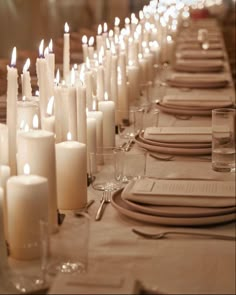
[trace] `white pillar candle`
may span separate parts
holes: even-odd
[[[138,100],[139,98],[139,91],[140,83],[139,72],[139,68],[132,63],[130,62],[128,66],[127,67],[127,73],[129,85],[129,101],[133,102]]]
[[[86,35],[85,34],[82,38],[82,46],[83,56],[83,60],[85,63],[88,57],[88,43],[87,45],[88,39]]]
[[[56,139],[56,143],[61,142],[66,140],[67,138],[67,132],[71,132],[73,140],[77,138],[77,125],[76,102],[76,88],[73,86],[66,85],[62,85],[55,88],[55,121]]]
[[[1,276],[6,269],[7,267],[7,255],[6,240],[4,230],[4,213],[3,215],[4,209],[4,202],[3,204],[4,198],[3,194],[3,190],[0,186],[0,258],[1,256],[0,263],[0,274]]]
[[[110,97],[111,90],[110,88],[111,84],[110,86],[111,76],[111,50],[109,49],[107,49],[106,52],[105,62],[104,73],[105,92],[107,92],[109,97]]]
[[[58,208],[62,210],[76,210],[82,208],[86,205],[87,199],[87,168],[86,159],[87,155],[86,150],[86,145],[82,143],[75,141],[68,141],[56,144],[56,164],[57,180],[58,202]]]
[[[88,111],[87,114],[87,118],[92,118],[96,119],[96,146],[102,148],[103,146],[103,113],[100,111],[92,110],[94,111]]]
[[[23,168],[26,163],[29,163],[32,174],[39,175],[48,179],[49,194],[49,223],[51,231],[55,232],[58,228],[57,221],[57,197],[56,184],[56,180],[55,147],[54,134],[50,132],[43,130],[35,130],[26,132],[19,134],[18,143],[18,174],[23,174],[24,172]]]
[[[0,123],[0,165],[7,165],[9,164],[8,153],[8,126]]]
[[[25,125],[26,123],[31,130],[33,127],[33,119],[36,114],[38,117],[38,119],[40,115],[39,110],[37,103],[36,103],[32,101],[17,101],[17,129],[21,129],[20,128],[23,121]]]
[[[81,84],[77,86],[76,90],[77,110],[77,140],[82,143],[86,144],[87,142],[87,133],[86,114],[86,90],[85,86]]]
[[[144,57],[147,61],[147,71],[148,81],[153,81],[154,75],[154,66],[153,68],[154,62],[154,57],[152,53],[151,53],[149,48],[145,48],[144,54],[143,55]]]
[[[88,42],[89,47],[88,48],[88,55],[89,59],[93,59],[94,57],[94,38],[93,36],[91,37],[90,38]]]
[[[106,147],[111,147],[115,146],[115,105],[113,101],[109,101],[106,92],[105,95],[105,100],[98,103],[98,110],[103,112],[103,146]]]
[[[16,175],[16,128],[17,112],[16,101],[17,103],[18,88],[17,77],[18,79],[17,69],[15,68],[16,60],[16,48],[14,47],[12,54],[11,66],[7,66],[7,115],[8,137],[8,148],[9,164],[11,168],[11,171],[12,175]]]
[[[118,101],[117,103],[118,97],[118,87],[117,83],[118,77],[118,72],[117,68],[118,64],[118,58],[115,52],[113,52],[111,62],[111,69],[110,84],[111,94],[110,96],[112,101],[114,101],[116,108],[118,105]]]
[[[102,32],[102,27],[101,23],[98,27],[97,33],[96,40],[97,53],[99,53],[101,49],[103,43],[102,34],[101,36]]]
[[[69,27],[67,23],[67,21],[64,26],[64,38],[63,55],[63,77],[66,82],[68,82],[70,74],[70,40]]]
[[[50,77],[51,77],[50,81],[52,84],[52,88],[53,86],[55,74],[55,54],[53,52],[53,44],[52,39],[51,39],[48,46],[49,51],[47,55],[45,57],[47,61],[49,69]]]
[[[92,110],[93,92],[93,74],[91,70],[90,69],[85,72],[85,77],[86,93],[86,100],[87,108],[90,110]]]
[[[91,163],[90,160],[90,154],[92,153],[96,153],[96,119],[94,118],[87,118],[87,169],[89,172],[89,168],[91,164],[93,168],[96,163]]]
[[[30,74],[28,70],[30,65],[30,59],[28,58],[23,68],[23,72],[21,76],[22,86],[22,95],[30,99],[32,95],[32,91],[31,82]]]
[[[128,94],[127,81],[126,76],[124,76],[122,77],[120,69],[120,67],[118,67],[118,100],[118,104],[116,108],[116,112],[119,108],[119,110],[127,111],[128,113],[129,105]],[[116,122],[118,118],[116,113]]]
[[[139,54],[139,58],[140,74],[140,83],[144,85],[146,84],[147,80],[147,60],[143,58],[142,54]]]
[[[104,97],[105,85],[104,86],[105,81],[104,74],[104,68],[101,62],[101,56],[100,58],[100,62],[97,68],[97,97],[98,101],[102,101]]]
[[[43,51],[44,41],[42,40],[39,47],[39,58],[37,58],[36,63],[36,69],[40,94],[40,101],[39,99],[40,105],[40,112],[41,118],[45,116],[47,106],[49,98],[54,95],[53,94],[53,90],[52,85],[47,81],[50,81],[50,76],[48,64],[46,60],[43,55]]]
[[[2,189],[2,200],[0,200],[0,202],[2,205],[2,209],[4,229],[4,234],[6,241],[7,239],[7,212],[6,195],[6,185],[8,178],[9,180],[10,174],[10,167],[5,165],[0,165],[0,186]]]
[[[10,178],[7,183],[7,205],[8,227],[8,240],[10,252],[10,257],[21,260],[32,260],[40,257],[41,248],[40,245],[40,227],[39,229],[40,220],[48,222],[48,182],[46,178],[35,175],[23,175],[19,176],[15,176]]]

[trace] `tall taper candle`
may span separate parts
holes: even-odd
[[[8,143],[9,165],[11,169],[11,173],[12,175],[16,175],[16,169],[17,171],[16,164],[16,131],[17,109],[16,105],[17,101],[18,89],[18,84],[17,80],[18,76],[17,69],[15,68],[16,62],[16,47],[14,47],[13,50],[12,54],[11,65],[7,67],[7,82],[8,80],[7,87],[7,115],[8,137]]]
[[[66,22],[64,26],[64,38],[63,55],[63,77],[66,82],[68,81],[70,73],[70,41],[69,26],[67,22]]]

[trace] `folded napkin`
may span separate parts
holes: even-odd
[[[177,59],[175,63],[174,67],[177,71],[196,72],[211,72],[222,71],[224,66],[224,64],[222,60],[209,60],[205,59],[201,60],[193,59]]]
[[[212,138],[212,131],[211,127],[149,127],[145,129],[144,134],[144,138],[147,139],[160,142],[177,143],[196,143],[211,142]]]
[[[121,196],[124,200],[127,200],[145,204],[153,205],[195,207],[211,207],[215,208],[220,207],[228,207],[235,206],[235,181],[212,181],[190,180],[161,180],[149,178],[145,178],[134,181],[131,181],[124,189]]]
[[[167,78],[167,81],[171,86],[178,87],[201,88],[209,88],[224,87],[229,83],[229,79],[223,74],[198,74],[174,73]]]
[[[199,49],[197,50],[201,49],[201,44],[196,42],[192,43],[187,43],[179,44],[177,47],[177,51],[179,51],[189,49]],[[218,42],[220,43],[210,43],[209,46],[209,50],[214,50],[221,49],[223,48],[222,43]]]
[[[224,58],[224,54],[223,50],[181,50],[183,51],[178,51],[176,54],[177,57],[184,59],[220,59]]]
[[[163,98],[162,103],[163,105],[175,107],[180,107],[178,106],[187,107],[209,108],[212,108],[210,109],[221,107],[227,107],[232,105],[232,99],[230,96],[216,95],[201,95],[203,96],[196,95],[183,94],[179,95],[167,95]]]

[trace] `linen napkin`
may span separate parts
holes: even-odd
[[[200,60],[194,59],[177,59],[175,64],[174,66],[175,70],[179,71],[194,72],[211,72],[222,71],[224,66],[224,64],[222,60],[217,60],[219,59],[213,60],[215,59],[210,60],[204,59],[203,60],[199,59]]]
[[[212,131],[211,127],[149,127],[145,129],[144,134],[144,138],[147,139],[160,142],[177,143],[196,143],[211,142],[212,140]]]
[[[177,57],[185,59],[222,59],[224,58],[224,54],[223,50],[183,50],[176,53],[176,55]]]
[[[124,200],[127,200],[152,205],[195,207],[210,207],[214,208],[235,206],[235,181],[220,181],[182,180],[169,180],[145,178],[134,181],[131,181],[124,189],[121,196]]]
[[[218,95],[200,95],[202,96],[196,95],[183,94],[179,95],[165,95],[162,101],[162,104],[167,106],[178,107],[180,106],[185,107],[189,107],[196,108],[194,107],[203,108],[212,108],[210,109],[221,107],[227,107],[232,105],[232,99],[230,96]]]
[[[189,74],[183,73],[174,73],[167,78],[167,81],[170,86],[179,87],[200,88],[211,88],[224,87],[229,83],[229,79],[225,75],[221,74],[199,74],[187,73]]]

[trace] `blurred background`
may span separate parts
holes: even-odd
[[[80,28],[87,28],[92,29],[100,23],[104,22],[113,23],[117,15],[121,20],[121,26],[123,21],[131,12],[137,12],[146,4],[150,2],[147,0],[0,0],[0,36],[1,40],[0,53],[0,57],[10,57],[12,49],[15,45],[19,49],[25,49],[32,50],[37,49],[42,38],[47,39],[55,39],[63,35],[65,21],[68,22],[71,32],[80,30]]]

